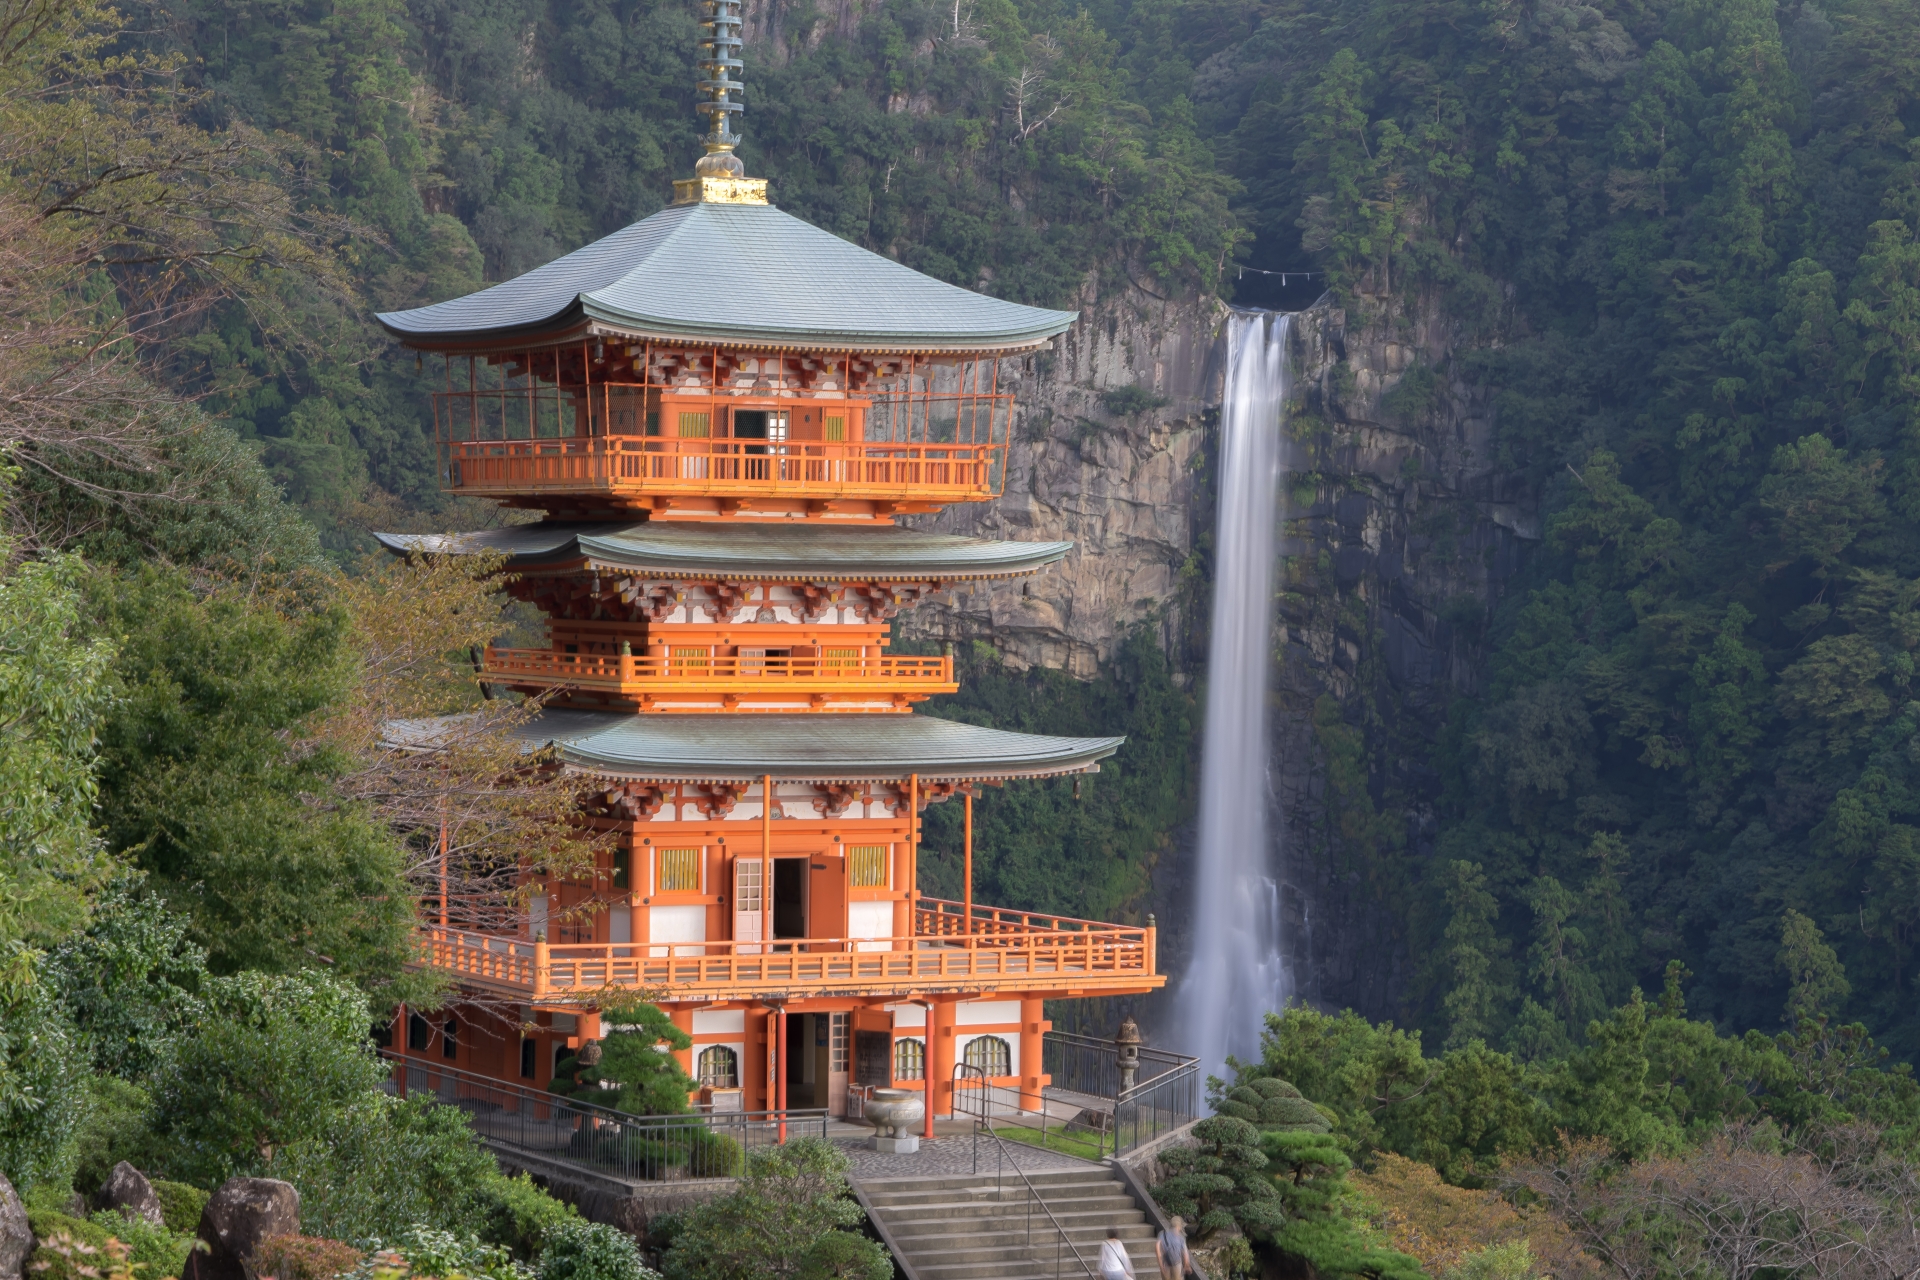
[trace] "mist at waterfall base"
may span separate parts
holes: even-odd
[[[1214,577],[1201,765],[1196,888],[1188,932],[1194,941],[1190,965],[1178,988],[1179,1051],[1198,1056],[1206,1074],[1225,1075],[1225,1058],[1257,1059],[1264,1014],[1281,1009],[1292,989],[1281,953],[1279,882],[1269,824],[1269,712],[1270,645],[1288,371],[1286,358],[1291,316],[1234,310],[1227,321],[1228,352],[1218,465],[1218,520],[1214,543]]]

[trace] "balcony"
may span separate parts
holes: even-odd
[[[466,984],[537,1004],[564,1006],[585,1002],[608,989],[640,991],[665,1002],[753,1000],[774,992],[788,997],[905,996],[941,992],[1043,996],[1106,995],[1145,992],[1165,985],[1157,971],[1156,930],[980,907],[968,911],[958,902],[922,899],[915,913],[915,934],[907,937],[798,939],[767,944],[751,942],[549,944],[445,928],[422,929],[418,962]]]
[[[671,510],[679,499],[713,499],[751,510],[756,500],[819,504],[855,501],[932,508],[951,503],[997,498],[1004,444],[800,443],[780,445],[729,439],[666,439],[643,437],[603,436],[523,440],[459,440],[442,443],[443,474],[449,491],[483,497],[593,496],[632,506]]]
[[[489,647],[482,664],[485,677],[513,687],[571,689],[617,695],[668,712],[678,705],[701,712],[732,708],[742,700],[756,704],[791,703],[797,710],[830,709],[838,702],[885,703],[902,712],[912,703],[957,689],[951,656],[748,656],[705,653],[693,657],[563,653],[550,649],[506,649]]]

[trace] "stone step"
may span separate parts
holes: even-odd
[[[898,1218],[885,1214],[877,1215],[893,1235],[901,1239],[946,1236],[999,1228],[1002,1224],[1016,1226],[1024,1233],[1027,1219],[1025,1213],[974,1217]],[[1134,1228],[1148,1228],[1146,1214],[1131,1207],[1124,1212],[1063,1215],[1056,1212],[1050,1220],[1043,1214],[1034,1215],[1035,1231],[1050,1230],[1056,1221],[1060,1228],[1072,1233],[1088,1230],[1102,1232],[1109,1226],[1120,1227],[1124,1233]]]
[[[904,1205],[874,1204],[874,1211],[905,1220],[993,1216],[1005,1212],[1024,1214],[1029,1201],[1023,1196],[1004,1199],[977,1199]],[[1044,1198],[1038,1203],[1057,1216],[1066,1213],[1123,1213],[1136,1210],[1131,1197],[1116,1194],[1105,1196],[1077,1196],[1071,1199]]]
[[[876,1185],[869,1184],[869,1194],[893,1194],[962,1189],[981,1186],[992,1186],[998,1181],[1020,1182],[1020,1175],[1010,1167],[1000,1175],[991,1167],[991,1154],[983,1150],[982,1161],[985,1171],[979,1174],[949,1175],[926,1177],[891,1177]],[[1097,1184],[1113,1181],[1113,1176],[1105,1167],[1091,1165],[1083,1169],[1027,1170],[1025,1179],[1037,1187],[1081,1183]]]

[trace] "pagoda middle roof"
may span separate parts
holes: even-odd
[[[1034,348],[1069,327],[1078,313],[1028,307],[947,284],[842,239],[772,206],[702,202],[674,206],[503,284],[430,306],[378,315],[383,326],[409,345],[436,349],[550,340],[584,329],[659,341],[833,351],[1001,351]]]
[[[1029,574],[1063,558],[1072,548],[1072,542],[1011,542],[923,532],[889,525],[844,527],[798,522],[649,522],[545,522],[467,533],[434,535],[377,533],[373,536],[395,554],[506,554],[508,572],[560,571],[590,568],[668,578],[828,581],[851,579],[953,580]]]
[[[897,781],[917,773],[924,782],[962,782],[1091,773],[1126,740],[1122,737],[1067,738],[1018,733],[914,714],[647,714],[548,709],[513,730],[529,750],[550,747],[574,770],[593,776],[651,782],[750,781],[767,774],[777,779],[840,783]],[[431,751],[449,722],[429,719],[389,722],[386,735],[390,744]]]

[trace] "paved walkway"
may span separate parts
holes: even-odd
[[[910,1154],[885,1154],[871,1150],[866,1139],[836,1135],[832,1140],[854,1162],[850,1177],[860,1180],[968,1175],[991,1175],[1001,1168],[999,1145],[985,1135],[978,1139],[976,1168],[976,1140],[970,1135],[956,1134],[922,1141],[918,1152]],[[1092,1162],[1025,1144],[1008,1141],[1004,1144],[1009,1161],[1005,1169],[1011,1174],[1014,1164],[1029,1172],[1044,1170],[1092,1169],[1101,1167]]]

